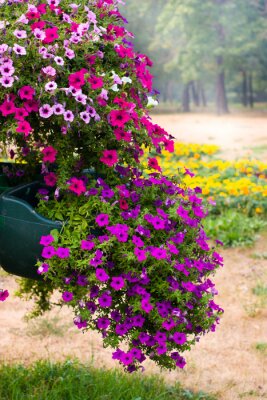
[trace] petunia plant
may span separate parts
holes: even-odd
[[[82,1],[78,4],[58,0],[19,2],[1,0],[0,5],[0,142],[15,162],[15,172],[27,180],[38,174],[40,183],[37,211],[49,219],[62,221],[62,228],[40,238],[42,253],[36,267],[42,281],[22,281],[21,293],[35,298],[39,312],[51,308],[50,295],[59,290],[61,298],[59,305],[66,304],[74,309],[74,323],[79,330],[98,330],[103,338],[104,345],[114,347],[113,356],[130,372],[138,369],[146,358],[152,359],[160,366],[168,369],[186,366],[182,354],[198,341],[200,336],[215,330],[223,310],[213,301],[217,292],[210,277],[222,263],[222,258],[208,241],[201,222],[209,212],[201,197],[201,188],[186,188],[181,176],[169,178],[162,175],[160,165],[155,157],[148,157],[147,166],[139,163],[145,149],[161,154],[162,149],[173,152],[174,144],[169,135],[150,119],[148,110],[153,101],[152,77],[148,69],[152,64],[147,55],[135,53],[131,40],[133,36],[127,29],[116,0]],[[7,292],[2,292],[1,299],[5,300]]]

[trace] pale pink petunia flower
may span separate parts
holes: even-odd
[[[17,29],[12,33],[19,39],[23,39],[27,38],[27,32],[25,30],[21,30]]]
[[[54,76],[56,75],[56,71],[53,67],[49,66],[45,67],[43,67],[42,70],[43,73],[50,76]]]
[[[8,50],[8,45],[4,43],[0,45],[0,54],[2,54]]]
[[[35,37],[40,40],[44,40],[46,36],[45,32],[38,28],[35,28],[33,32]]]
[[[49,118],[52,114],[53,116],[53,108],[48,104],[44,104],[39,110],[39,112],[40,116],[44,118]]]
[[[4,64],[0,66],[0,71],[1,75],[6,76],[12,76],[15,71],[15,70],[13,66],[9,64]]]
[[[88,114],[85,110],[84,112],[81,112],[80,115],[81,119],[87,124],[89,123],[91,118],[90,117],[89,112]]]
[[[72,59],[75,58],[75,52],[72,50],[68,48],[67,47],[65,51],[65,55],[68,59]]]
[[[54,62],[55,61],[57,65],[63,66],[64,65],[64,61],[62,57],[55,56],[57,57],[54,58]]]
[[[53,92],[57,87],[57,83],[53,81],[51,81],[47,83],[46,82],[45,89],[48,92]]]
[[[55,115],[60,115],[64,114],[65,110],[65,109],[62,104],[58,103],[53,106],[53,111]]]
[[[26,50],[23,46],[19,46],[19,45],[15,43],[13,47],[14,52],[19,55],[26,55]]]
[[[64,120],[70,122],[72,122],[74,119],[74,113],[73,115],[72,111],[68,110],[66,111],[65,111],[63,115],[64,115]]]
[[[3,87],[12,87],[12,86],[14,82],[14,78],[11,76],[4,76],[0,78],[0,82]]]

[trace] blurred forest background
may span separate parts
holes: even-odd
[[[148,55],[155,62],[152,71],[154,77],[154,87],[160,91],[160,102],[174,107],[175,111],[189,112],[197,107],[212,109],[219,114],[226,114],[231,109],[243,107],[264,109],[267,97],[267,0],[126,0],[126,5],[122,7],[122,12],[130,22],[127,29],[135,34],[135,48],[139,51]]]

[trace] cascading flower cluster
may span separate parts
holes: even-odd
[[[211,248],[202,226],[202,220],[208,213],[199,194],[202,191],[198,188],[186,190],[176,183],[162,176],[155,174],[147,178],[135,177],[129,185],[122,184],[111,187],[101,178],[87,184],[85,193],[81,196],[75,196],[72,206],[68,209],[64,199],[56,204],[53,213],[62,213],[62,218],[68,222],[61,234],[56,231],[41,238],[43,262],[39,263],[38,272],[53,282],[55,288],[61,287],[62,302],[74,307],[75,313],[74,324],[81,330],[93,329],[102,333],[104,344],[117,348],[112,357],[118,360],[130,372],[135,371],[146,358],[152,359],[160,366],[168,368],[185,367],[185,361],[181,354],[193,345],[199,337],[209,331],[214,331],[223,310],[212,300],[217,293],[209,277],[222,263],[222,259],[215,249]],[[124,342],[129,346],[127,351],[120,349],[119,345]],[[72,217],[74,209],[79,209],[79,216]],[[44,202],[42,212],[47,212]],[[51,210],[49,216],[53,217]]]
[[[28,180],[39,171],[41,177],[38,211],[50,219],[63,221],[63,228],[41,238],[40,243],[43,248],[37,270],[44,281],[27,283],[22,292],[37,296],[36,302],[41,310],[49,309],[49,297],[55,289],[62,293],[62,302],[72,306],[76,314],[74,322],[80,330],[95,329],[102,333],[104,344],[116,349],[113,355],[129,372],[135,371],[146,358],[152,359],[160,366],[168,368],[184,367],[185,363],[182,353],[190,348],[205,332],[214,331],[223,310],[212,300],[217,293],[209,277],[223,262],[215,248],[210,248],[201,220],[208,214],[199,195],[201,188],[187,189],[180,178],[168,179],[162,175],[160,166],[156,157],[148,157],[148,168],[156,172],[145,178],[140,161],[145,148],[160,154],[162,150],[174,152],[174,144],[167,132],[152,122],[147,111],[153,101],[152,78],[149,68],[153,64],[146,55],[136,53],[131,42],[133,36],[126,28],[116,0],[91,0],[77,4],[64,0],[30,1],[1,1],[0,5],[0,143],[10,148],[9,156],[15,160],[15,174]],[[119,348],[121,342],[128,345],[127,352]],[[5,171],[10,179],[13,173],[5,165]],[[187,168],[185,174],[192,175]]]
[[[14,145],[9,156],[20,162],[35,164],[42,163],[42,174],[47,185],[52,187],[56,185],[65,188],[75,169],[76,174],[84,168],[99,169],[102,162],[102,169],[109,168],[118,163],[134,165],[139,163],[139,158],[142,154],[141,145],[162,147],[173,151],[173,144],[166,132],[151,122],[147,114],[147,107],[152,89],[152,77],[148,69],[152,64],[147,56],[135,53],[130,42],[132,35],[122,24],[124,20],[117,8],[117,1],[92,1],[76,4],[58,0],[41,3],[35,0],[29,3],[25,1],[2,1],[0,7],[0,142]]]

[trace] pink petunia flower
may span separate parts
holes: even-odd
[[[35,94],[35,89],[30,86],[24,86],[19,89],[18,94],[21,99],[32,100]]]
[[[20,133],[24,133],[25,136],[28,136],[32,130],[32,128],[28,121],[22,120],[24,121],[19,121],[18,127],[16,128],[16,132]]]
[[[30,114],[25,110],[25,108],[21,107],[23,108],[16,108],[15,114],[14,118],[17,120],[22,121]]]
[[[43,149],[42,152],[44,156],[43,158],[43,162],[48,162],[52,163],[55,162],[57,153],[57,150],[52,147],[53,146],[48,146]]]
[[[49,173],[44,176],[44,180],[47,186],[52,187],[56,185],[57,179],[56,174],[52,172]]]
[[[74,177],[69,180],[70,184],[69,189],[79,196],[83,193],[87,192],[86,191],[86,187],[84,181],[80,179]]]
[[[132,118],[130,116],[126,111],[122,110],[112,110],[109,115],[110,124],[113,126],[121,128],[123,128],[126,123]]]
[[[6,116],[12,114],[16,112],[16,108],[14,103],[15,102],[6,100],[0,106],[0,110],[3,116]]]
[[[92,77],[88,78],[88,82],[90,83],[91,87],[93,90],[100,89],[103,87],[104,83],[103,78],[94,76],[90,76]]]
[[[83,240],[81,242],[81,249],[84,250],[90,251],[95,247],[95,243],[91,241]]]
[[[77,72],[70,74],[68,78],[69,82],[69,85],[77,89],[81,89],[81,88],[85,83],[84,73],[81,71],[77,71]]]
[[[131,132],[127,131],[129,132],[123,130],[122,128],[118,128],[114,130],[114,134],[116,138],[118,141],[123,140],[127,142],[130,142],[132,138]]]
[[[43,67],[42,70],[43,73],[50,76],[55,76],[56,74],[56,72],[55,68],[54,68],[50,66],[46,66],[48,67]]]
[[[103,155],[100,159],[100,161],[107,165],[107,166],[111,167],[118,162],[118,158],[117,151],[115,150],[105,150],[103,151]]]
[[[64,114],[65,110],[64,106],[62,104],[58,103],[56,104],[52,107],[53,109],[53,113],[56,115],[60,115]]]
[[[161,172],[162,170],[158,163],[158,160],[155,158],[148,158],[148,165],[149,167],[158,171]]]
[[[51,28],[45,29],[45,35],[46,35],[44,40],[43,41],[44,44],[52,43],[53,42],[59,37],[58,32],[58,27],[55,27]]]
[[[125,282],[123,278],[121,277],[112,277],[112,281],[111,281],[110,285],[114,290],[118,290],[122,289],[125,285]]]

